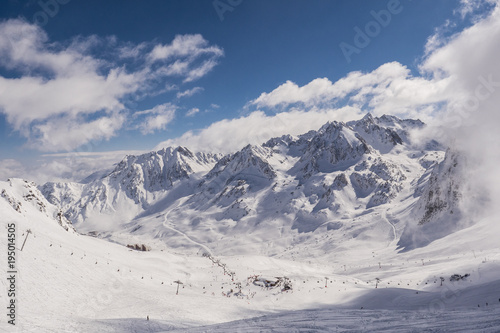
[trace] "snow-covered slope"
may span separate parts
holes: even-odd
[[[27,219],[34,211],[38,212],[52,222],[56,223],[66,231],[72,233],[76,232],[72,224],[64,215],[61,209],[49,203],[43,194],[40,192],[35,183],[20,179],[12,178],[0,183],[0,196],[6,201],[0,200],[9,204],[12,209],[18,213],[21,219]]]

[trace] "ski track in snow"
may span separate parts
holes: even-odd
[[[386,209],[382,209],[381,218],[385,221],[390,225],[393,231],[393,239],[388,246],[390,246],[397,243],[397,235],[396,228],[392,222],[387,218],[387,211],[390,209],[388,208]]]
[[[182,235],[185,239],[194,244],[201,247],[202,248],[210,254],[212,255],[213,253],[207,246],[196,241],[189,237],[188,235],[181,231],[176,229],[175,228],[168,225],[167,226],[168,221],[167,219],[169,214],[176,209],[186,201],[189,199],[187,198],[183,198],[185,199],[180,200],[178,204],[173,208],[166,213],[165,212],[163,226],[168,229],[178,233],[178,234]]]

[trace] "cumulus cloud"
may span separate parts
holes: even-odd
[[[261,144],[271,138],[281,136],[286,134],[299,135],[313,129],[317,129],[328,121],[334,120],[345,121],[361,117],[361,110],[351,107],[337,109],[321,109],[305,111],[299,110],[292,110],[288,112],[284,112],[269,116],[262,111],[255,111],[245,116],[235,119],[225,119],[214,123],[207,127],[197,132],[189,131],[178,138],[167,140],[157,145],[154,149],[159,149],[170,146],[175,146],[179,145],[186,146],[196,151],[206,151],[227,153],[236,151],[248,144]]]
[[[197,93],[201,92],[205,89],[201,87],[194,87],[194,88],[186,90],[182,92],[178,92],[176,96],[179,99],[185,97],[190,97]]]
[[[170,81],[177,80],[188,82],[204,77],[217,63],[217,59],[223,55],[223,49],[208,43],[201,35],[179,35],[169,44],[155,44],[147,41],[139,44],[118,42],[115,37],[77,37],[66,43],[51,42],[45,32],[39,27],[18,19],[0,22],[0,65],[9,75],[0,76],[0,110],[14,130],[19,132],[28,139],[28,145],[46,151],[71,150],[91,140],[108,139],[116,134],[125,122],[124,117],[131,113],[126,104],[126,100],[135,100],[171,90],[175,85]],[[154,117],[150,116],[141,130],[145,133],[164,128],[171,119],[174,113],[158,112]],[[185,92],[185,96],[199,92],[198,88]],[[69,135],[69,140],[64,140],[61,133]]]
[[[166,45],[156,45],[147,57],[151,63],[164,62],[174,59],[179,59],[166,68],[167,73],[184,77],[184,82],[189,82],[194,81],[204,76],[212,70],[218,63],[217,59],[223,56],[224,52],[222,48],[216,46],[212,46],[198,33],[193,35],[177,35],[171,43]],[[200,57],[204,57],[209,58],[202,61],[198,61]]]
[[[121,128],[124,123],[126,118],[123,114],[116,113],[108,116],[99,117],[98,119],[87,121],[81,116],[73,116],[69,115],[55,118],[40,124],[33,125],[32,130],[33,135],[28,142],[27,146],[33,149],[37,149],[41,151],[52,151],[54,146],[60,149],[68,151],[88,143],[97,141],[110,139]]]
[[[100,65],[99,60],[79,52],[76,45],[88,42],[74,43],[67,48],[62,47],[58,48],[49,44],[47,35],[38,27],[31,25],[19,20],[10,20],[0,24],[0,65],[8,70],[20,71],[22,76],[13,78],[0,77],[0,107],[16,130],[20,130],[24,126],[35,120],[45,119],[54,115],[65,113],[74,115],[80,113],[92,112],[96,110],[117,110],[123,108],[119,98],[137,89],[137,85],[140,80],[141,73],[126,73],[122,68],[112,68],[105,76],[99,73]]]
[[[191,117],[198,113],[200,111],[199,108],[191,108],[186,114],[187,117]]]
[[[128,42],[117,48],[119,58],[130,59],[137,59],[144,55],[148,47],[148,43],[144,42],[137,44],[132,43]]]
[[[500,84],[500,64],[497,58],[500,51],[500,11],[498,5],[488,16],[450,39],[445,45],[431,53],[421,65],[421,70],[431,75],[438,82],[446,81],[448,90],[453,92],[445,107],[446,113],[442,116],[448,128],[457,128],[465,124],[480,123],[482,127],[492,124],[491,120],[498,120],[498,114],[495,109],[498,102]]]
[[[164,104],[158,105],[151,109],[134,113],[136,117],[143,118],[141,122],[137,126],[144,135],[153,133],[158,130],[164,130],[169,123],[175,118],[175,114],[177,106],[170,103],[166,103]]]
[[[371,111],[375,114],[381,114],[388,113],[407,116],[415,116],[417,111],[428,110],[428,105],[446,100],[447,96],[446,81],[438,82],[420,77],[413,77],[408,69],[398,62],[390,62],[382,65],[373,71],[367,73],[353,72],[333,83],[328,78],[318,78],[301,87],[289,80],[269,93],[264,93],[248,104],[263,108],[284,108],[292,106],[311,107],[330,107],[340,104],[362,107]]]
[[[206,54],[218,57],[223,56],[223,50],[216,46],[210,46],[208,42],[199,34],[195,34],[193,35],[176,35],[174,39],[170,44],[164,45],[156,45],[148,57],[152,60],[150,61],[167,60],[172,58],[185,57],[189,59],[194,59],[202,55]]]
[[[201,63],[201,65],[193,69],[191,69],[187,72],[186,77],[183,82],[191,82],[197,80],[206,75],[219,63],[213,59],[209,59]]]
[[[353,98],[360,100],[369,93],[369,88],[375,89],[379,86],[385,87],[394,79],[398,77],[407,77],[409,72],[407,68],[396,62],[385,64],[374,71],[369,73],[351,72],[345,77],[333,83],[327,78],[318,78],[301,87],[289,80],[269,93],[263,93],[256,99],[250,103],[259,107],[275,107],[282,106],[286,107],[290,105],[299,103],[307,106],[334,101],[345,97],[354,92],[359,92]]]

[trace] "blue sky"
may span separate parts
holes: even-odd
[[[390,101],[383,105],[373,103],[373,97],[391,82],[402,79],[420,86],[429,86],[431,81],[419,82],[425,78],[435,77],[435,68],[422,70],[429,58],[461,31],[474,24],[493,9],[494,1],[482,6],[472,0],[459,0],[303,1],[291,0],[143,1],[52,0],[30,1],[9,0],[0,3],[0,53],[4,59],[0,63],[0,142],[0,160],[8,160],[9,165],[37,164],[50,154],[76,151],[93,152],[150,150],[168,144],[185,144],[195,149],[234,150],[245,141],[255,142],[280,133],[279,124],[252,138],[250,129],[240,138],[231,139],[245,127],[260,126],[259,121],[272,124],[275,120],[298,134],[327,120],[355,118],[364,112],[383,113],[429,118],[446,99],[438,84],[428,88],[436,95],[422,102],[405,105]],[[344,42],[355,47],[356,26],[366,33],[367,24],[375,21],[373,12],[387,11],[394,9],[389,20],[369,37],[369,45],[361,47],[347,59],[339,45]],[[360,95],[364,86],[357,83],[348,91],[338,92],[353,82],[367,82],[370,92]],[[330,113],[315,117],[319,109],[329,109]],[[211,142],[210,147],[201,147],[199,142]],[[307,120],[301,121],[300,115],[309,112]],[[322,88],[329,93],[313,95]]]

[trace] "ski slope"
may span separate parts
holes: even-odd
[[[234,282],[220,267],[201,255],[176,254],[165,249],[154,248],[148,252],[135,251],[107,240],[78,234],[64,229],[55,221],[49,205],[45,212],[40,211],[36,202],[23,201],[22,193],[14,192],[14,197],[23,202],[21,214],[10,207],[7,201],[0,199],[0,209],[4,214],[3,223],[15,223],[18,231],[18,249],[28,227],[32,231],[22,252],[18,251],[18,315],[16,329],[20,332],[231,332],[367,331],[410,332],[421,326],[429,331],[498,331],[500,307],[500,256],[491,221],[486,219],[473,226],[436,241],[421,249],[400,253],[396,250],[394,242],[380,241],[377,245],[378,251],[339,249],[327,256],[312,247],[307,254],[291,259],[258,255],[216,256],[218,260],[235,273]],[[287,276],[293,284],[293,291],[283,292],[278,288],[264,288],[247,281],[253,274],[268,278]],[[449,278],[454,273],[471,275],[465,280],[450,283]],[[184,282],[177,296],[175,279]],[[237,283],[241,283],[242,296],[236,296]],[[2,322],[1,329],[10,332],[13,328]],[[6,238],[1,237],[0,246],[6,248]],[[447,277],[441,287],[439,276]],[[2,182],[2,188],[9,190],[9,184]],[[382,280],[375,289],[375,278]],[[6,281],[2,278],[2,288],[6,289]]]

